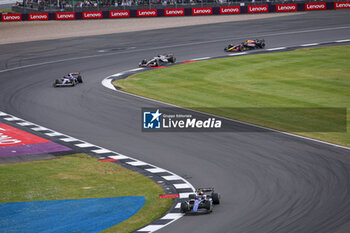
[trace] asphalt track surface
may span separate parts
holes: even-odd
[[[139,60],[165,52],[174,52],[179,60],[210,56],[220,56],[224,54],[223,49],[232,39],[237,42],[250,38],[265,38],[269,48],[345,39],[350,39],[350,18],[349,11],[340,11],[312,12],[302,15],[243,22],[237,22],[101,36],[1,45],[0,70],[13,69],[6,71],[0,71],[0,110],[69,135],[150,163],[169,170],[188,179],[194,186],[213,186],[222,196],[221,206],[216,206],[212,215],[186,216],[159,231],[168,232],[270,233],[274,232],[323,233],[344,233],[350,231],[350,154],[348,150],[273,132],[225,133],[141,133],[141,107],[161,107],[161,104],[109,90],[101,85],[101,80],[110,75],[137,67]],[[53,79],[71,71],[81,71],[84,76],[84,84],[71,88],[52,88]]]

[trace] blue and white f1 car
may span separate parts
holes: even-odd
[[[180,209],[182,213],[189,214],[204,213],[208,213],[212,212],[213,208],[213,205],[220,204],[220,196],[219,194],[214,192],[214,188],[198,188],[194,194],[190,194],[189,196],[189,200],[187,201],[182,202],[181,205]]]
[[[72,73],[70,73],[66,75],[62,78],[60,79],[56,79],[53,85],[55,87],[72,86],[74,86],[79,83],[83,83],[82,77],[80,73],[76,72]]]

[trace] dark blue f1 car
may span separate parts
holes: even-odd
[[[189,200],[187,201],[182,202],[181,205],[180,209],[182,213],[189,214],[204,213],[208,213],[212,212],[213,208],[213,205],[220,204],[220,196],[219,194],[214,192],[214,188],[198,188],[194,194],[190,194],[189,196]]]

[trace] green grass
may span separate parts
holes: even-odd
[[[173,204],[173,200],[169,199],[158,199],[159,194],[164,194],[164,191],[155,182],[144,176],[113,163],[107,162],[101,162],[96,159],[83,154],[77,154],[70,156],[65,156],[58,159],[14,164],[0,165],[0,203],[13,202],[53,200],[93,198],[128,196],[144,196],[146,200],[145,205],[133,216],[127,220],[108,229],[102,232],[131,232],[162,216]]]
[[[12,13],[12,9],[10,8],[8,9],[4,9],[0,10],[0,14],[2,12],[5,12]]]
[[[273,128],[296,132],[302,135],[344,145],[350,146],[349,126],[342,132],[302,132],[310,128],[309,121],[305,121],[305,113],[298,114],[269,112],[266,109],[275,108],[314,108],[335,107],[350,108],[350,46],[304,49],[294,51],[217,59],[179,65],[162,69],[158,69],[133,75],[124,80],[118,80],[113,83],[125,91],[189,108],[207,111],[218,115],[249,122]],[[333,116],[327,116],[321,111],[312,113],[317,116],[319,123],[328,123],[336,126],[339,122],[334,122]],[[299,122],[304,122],[296,127],[292,126]],[[252,109],[236,109],[238,108],[254,108]],[[347,120],[349,123],[349,110]]]

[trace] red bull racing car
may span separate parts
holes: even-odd
[[[189,200],[181,203],[180,210],[182,213],[189,214],[200,214],[211,213],[213,209],[213,205],[221,204],[220,203],[220,196],[218,193],[214,192],[214,188],[198,188],[195,192],[194,194],[190,194],[189,196]]]
[[[73,86],[77,85],[79,83],[83,83],[83,81],[82,77],[79,72],[74,72],[66,75],[62,78],[60,79],[56,79],[53,85],[55,87]]]
[[[261,39],[263,40],[255,39],[257,40],[248,40],[239,44],[233,45],[235,44],[229,44],[226,48],[225,46],[224,51],[229,52],[242,52],[248,50],[259,49],[259,48],[261,49],[265,47],[265,40]]]
[[[159,55],[155,57],[154,58],[149,60],[145,59],[140,63],[139,64],[140,67],[156,67],[171,63],[175,63],[176,61],[176,59],[172,53],[167,54]]]

